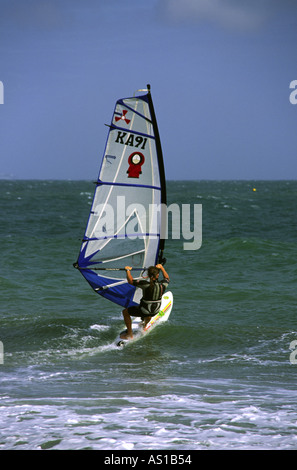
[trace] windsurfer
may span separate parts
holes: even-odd
[[[123,312],[124,321],[127,328],[126,332],[121,334],[122,339],[133,339],[132,322],[131,316],[136,317],[141,317],[145,326],[158,311],[161,304],[161,298],[169,283],[169,277],[165,269],[160,263],[155,266],[150,266],[148,269],[148,279],[138,279],[134,280],[131,273],[132,267],[128,266],[125,267],[127,279],[128,283],[143,290],[143,296],[138,306],[134,306],[124,309]],[[159,274],[161,270],[163,278],[160,282],[159,280]]]

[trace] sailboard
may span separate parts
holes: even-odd
[[[164,253],[166,222],[163,212],[166,204],[166,183],[162,151],[157,123],[149,84],[146,90],[138,90],[138,95],[117,100],[108,129],[108,135],[88,219],[78,258],[74,264],[95,292],[112,302],[125,308],[138,305],[142,294],[142,290],[129,284],[126,279],[125,266],[133,266],[133,279],[141,279],[149,266],[165,262]]]
[[[134,318],[132,323],[133,339],[125,339],[121,337],[122,333],[125,333],[125,330],[121,332],[115,341],[115,346],[122,347],[129,343],[129,344],[138,340],[142,338],[153,330],[157,326],[167,321],[170,315],[173,305],[173,297],[172,292],[168,291],[163,294],[160,309],[157,314],[152,317],[145,327],[140,317]]]

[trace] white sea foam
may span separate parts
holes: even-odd
[[[181,401],[179,395],[172,394],[150,397],[124,395],[116,397],[76,399],[66,398],[55,399],[51,398],[24,400],[2,399],[1,449],[31,449],[44,448],[51,445],[56,449],[80,449],[88,447],[94,449],[120,449],[127,450],[148,448],[153,449],[282,449],[293,449],[296,445],[297,422],[294,409],[296,404],[293,400],[285,407],[278,404],[277,396],[261,397],[260,386],[256,405],[252,403],[256,396],[239,400],[227,400],[221,395],[212,398],[201,382],[201,394],[187,396]]]
[[[96,324],[92,325],[91,324],[90,329],[91,329],[99,331],[106,331],[111,328],[109,327],[111,326],[106,325]]]

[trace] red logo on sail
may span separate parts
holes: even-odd
[[[127,123],[125,124],[129,124],[131,120],[126,118],[126,116],[128,112],[127,110],[123,110],[121,116],[115,116],[115,121],[118,122],[119,120],[123,120]]]
[[[127,171],[129,179],[130,178],[139,178],[139,175],[142,173],[141,168],[145,160],[145,158],[143,154],[139,152],[135,152],[130,155],[128,159],[129,167]]]

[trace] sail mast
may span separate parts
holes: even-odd
[[[150,90],[151,88],[150,84],[147,84],[148,98],[148,102],[154,131],[156,146],[159,169],[160,176],[161,190],[161,204],[167,205],[166,184],[165,171],[160,137],[154,108]],[[166,215],[162,209],[161,211],[161,229],[160,248],[158,256],[158,262],[162,264],[167,260],[163,258],[163,256],[165,245],[165,239],[164,235],[166,231],[167,219]]]

